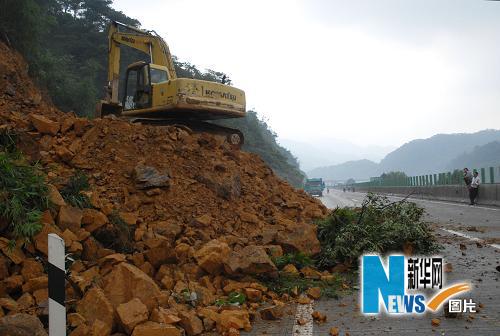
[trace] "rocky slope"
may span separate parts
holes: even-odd
[[[28,245],[18,241],[14,249],[8,247],[12,237],[10,225],[0,217],[0,292],[0,320],[0,333],[12,333],[20,325],[33,325],[28,332],[43,335],[47,324],[47,276],[43,266],[47,256],[47,233],[56,233],[64,238],[67,250],[76,260],[71,266],[66,287],[69,335],[181,335],[183,329],[189,336],[215,331],[221,334],[237,335],[241,329],[250,330],[253,318],[276,318],[288,298],[271,293],[255,279],[260,275],[273,276],[277,270],[270,257],[289,251],[301,251],[311,255],[319,252],[320,247],[312,220],[326,215],[326,210],[319,202],[277,178],[258,156],[231,149],[214,137],[206,134],[194,134],[185,128],[145,126],[111,118],[89,120],[62,113],[45,100],[27,75],[27,66],[18,54],[0,43],[0,129],[13,129],[19,136],[18,146],[30,161],[39,161],[46,175],[53,206],[42,215],[43,228]],[[92,206],[83,209],[71,206],[61,196],[60,191],[78,171],[89,177],[90,188],[86,193]],[[245,293],[247,301],[241,305],[213,304],[218,298],[223,300],[237,292]]]

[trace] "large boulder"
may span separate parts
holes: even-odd
[[[82,224],[87,231],[92,233],[93,232],[108,223],[108,219],[106,215],[101,212],[94,209],[85,209],[83,210],[82,219]]]
[[[135,167],[133,174],[135,178],[136,182],[136,186],[138,189],[159,188],[164,187],[168,187],[170,178],[167,174],[160,174],[156,168],[140,164]]]
[[[231,327],[238,330],[243,329],[246,331],[251,331],[251,326],[248,311],[244,310],[224,310],[219,314],[217,322],[217,330],[222,334],[228,331]]]
[[[9,241],[7,238],[1,237],[0,238],[0,249],[3,253],[6,256],[15,264],[17,265],[22,263],[22,261],[26,258],[25,255],[19,246],[12,247],[9,245]]]
[[[62,234],[61,230],[55,225],[54,220],[51,215],[49,210],[43,212],[41,218],[42,229],[34,238],[33,240],[36,250],[48,256],[48,234],[53,233],[57,234],[57,235],[61,236]]]
[[[132,336],[182,336],[181,330],[171,325],[160,323],[149,321],[138,325],[134,329]]]
[[[0,319],[0,335],[5,336],[47,336],[47,334],[43,327],[43,326],[39,319],[35,316],[27,314],[15,314],[6,316]]]
[[[83,298],[78,304],[76,310],[79,314],[83,316],[88,322],[93,323],[97,320],[100,320],[105,323],[110,333],[113,326],[113,321],[114,311],[113,307],[110,302],[106,297],[102,289],[94,287],[88,291]]]
[[[307,224],[295,224],[290,226],[287,226],[285,230],[278,232],[276,239],[276,242],[284,248],[288,252],[302,252],[308,255],[314,255],[320,252],[321,248],[319,240],[317,239],[316,226]]]
[[[272,276],[277,275],[277,268],[266,253],[264,247],[251,245],[245,247],[238,252],[234,251],[230,254],[228,259],[225,264],[225,269],[228,274],[233,275],[247,274],[251,275],[266,274]]]
[[[138,268],[128,263],[119,263],[104,279],[104,291],[107,297],[115,308],[120,304],[128,302],[134,298],[138,298],[147,306],[150,311],[156,306],[157,299],[160,295],[160,290],[152,278]]]
[[[81,209],[69,206],[62,206],[59,211],[57,222],[59,228],[63,230],[68,229],[74,232],[76,232],[80,229],[83,215],[83,211]]]
[[[227,257],[231,251],[227,243],[216,240],[212,240],[204,245],[199,250],[195,252],[195,258],[198,264],[202,269],[211,274],[215,275],[219,274],[223,271],[224,267],[224,262],[226,261]]]
[[[178,313],[181,319],[180,324],[185,330],[187,335],[190,336],[201,334],[203,331],[203,324],[202,320],[198,317],[194,311],[182,311]]]
[[[60,124],[59,122],[55,122],[41,115],[35,114],[31,114],[30,117],[34,127],[36,128],[39,133],[45,134],[56,135],[58,132],[60,128]]]
[[[117,308],[117,315],[119,319],[121,326],[129,335],[137,325],[144,322],[148,320],[148,308],[137,298],[135,298],[126,303],[120,304]]]

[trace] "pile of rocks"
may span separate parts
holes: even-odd
[[[42,229],[29,244],[18,243],[13,249],[8,246],[11,235],[8,223],[0,224],[0,317],[0,331],[28,323],[47,323],[47,277],[42,264],[47,255],[47,233],[56,233],[64,238],[67,250],[76,260],[71,266],[66,291],[70,335],[181,335],[183,330],[189,335],[197,335],[210,330],[233,336],[251,328],[250,321],[257,318],[279,318],[288,297],[279,297],[257,281],[259,275],[274,276],[278,271],[271,258],[293,250],[315,255],[321,249],[312,220],[326,216],[326,210],[319,202],[281,180],[256,155],[232,149],[215,137],[172,126],[147,126],[110,118],[90,120],[59,111],[46,101],[27,77],[25,64],[19,55],[0,43],[0,127],[14,129],[19,136],[19,147],[31,161],[39,161],[46,173],[52,207],[42,215]],[[78,170],[88,176],[91,188],[84,192],[93,206],[81,209],[68,204],[59,193]],[[233,292],[245,293],[247,302],[233,306],[224,301]]]

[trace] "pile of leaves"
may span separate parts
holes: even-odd
[[[439,247],[434,238],[429,224],[422,220],[424,210],[412,202],[406,200],[391,202],[384,196],[369,193],[365,199],[361,208],[338,208],[332,211],[328,217],[318,222],[318,237],[323,249],[316,259],[316,265],[320,268],[329,268],[341,263],[349,265],[357,264],[357,260],[363,253],[385,253],[394,251],[402,252],[405,248],[412,248],[412,253],[427,254],[437,251]]]

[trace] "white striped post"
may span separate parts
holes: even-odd
[[[49,301],[49,336],[66,336],[66,320],[65,297],[65,251],[64,240],[56,234],[48,234],[48,279]]]

